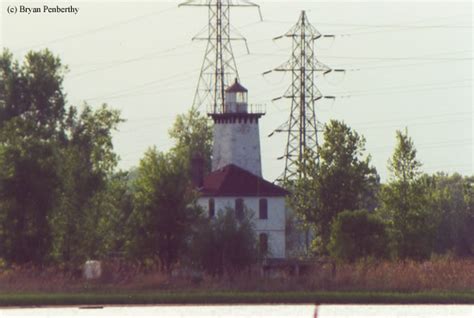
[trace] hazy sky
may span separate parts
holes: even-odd
[[[275,159],[284,153],[286,136],[282,134],[267,138],[271,131],[287,120],[289,113],[289,101],[270,102],[272,98],[282,95],[290,84],[291,76],[276,73],[263,77],[262,73],[287,61],[291,52],[291,41],[283,39],[275,42],[271,39],[286,32],[296,23],[301,10],[306,10],[310,22],[323,34],[336,34],[336,39],[318,42],[316,46],[318,59],[330,67],[347,69],[345,76],[319,77],[316,82],[323,94],[339,96],[335,102],[327,101],[317,104],[317,115],[322,123],[332,119],[343,120],[367,139],[367,150],[383,181],[387,176],[387,161],[393,151],[396,130],[407,128],[415,143],[424,171],[431,173],[437,171],[473,173],[473,156],[472,47],[473,23],[471,2],[385,1],[314,1],[256,1],[261,7],[264,21],[260,23],[257,9],[237,8],[232,11],[231,22],[239,33],[247,38],[251,53],[247,55],[244,44],[236,42],[233,46],[242,84],[249,89],[249,103],[266,103],[267,113],[260,122],[263,175],[271,181],[282,173],[284,161]],[[192,42],[191,38],[207,26],[207,8],[176,7],[179,1],[78,1],[2,1],[0,45],[9,48],[19,60],[30,49],[50,48],[70,69],[64,81],[69,104],[79,105],[86,101],[95,107],[104,103],[121,110],[126,121],[114,135],[115,148],[121,157],[120,168],[127,168],[137,165],[147,147],[155,145],[161,150],[167,150],[172,144],[167,132],[176,115],[187,111],[191,106],[205,47],[205,42]],[[70,5],[79,8],[78,14],[7,14],[7,7],[22,4],[35,8],[45,5],[66,7]]]

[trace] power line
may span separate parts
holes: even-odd
[[[436,61],[421,63],[398,64],[381,65],[377,66],[367,66],[358,67],[356,66],[350,69],[347,69],[347,71],[362,71],[378,69],[395,68],[417,67],[428,65],[436,64],[438,65],[442,63],[459,62],[464,62],[468,61],[470,62],[472,60],[446,60],[444,61]],[[373,63],[371,62],[370,62],[366,64]]]
[[[359,125],[365,125],[385,123],[389,122],[400,121],[419,119],[436,118],[443,117],[443,118],[451,116],[467,115],[468,114],[472,115],[472,112],[458,112],[454,113],[446,113],[434,115],[421,116],[415,117],[405,118],[401,118],[385,120],[380,120],[364,122],[357,122],[352,124]]]
[[[381,87],[377,87],[369,89],[363,90],[358,90],[342,92],[336,92],[333,94],[350,94],[348,95],[354,94],[368,92],[387,91],[385,90],[399,89],[417,87],[425,87],[423,86],[433,87],[431,86],[437,87],[440,85],[445,85],[454,83],[471,82],[472,82],[473,78],[466,78],[468,79],[463,79],[448,81],[437,82],[431,83],[422,83],[407,85],[395,86]]]
[[[72,34],[45,42],[33,45],[27,46],[13,50],[15,52],[19,52],[27,49],[31,49],[63,41],[88,35],[99,32],[119,26],[131,23],[146,18],[153,16],[160,15],[176,8],[177,7],[173,6],[162,10],[156,11],[143,15],[133,17],[129,19],[120,21],[100,27]]]
[[[393,27],[387,26],[387,28],[393,28],[390,30],[379,30],[350,33],[337,34],[336,36],[343,37],[348,37],[374,34],[391,32],[410,31],[421,31],[430,30],[437,29],[435,30],[444,29],[454,29],[461,30],[472,31],[472,26],[445,25],[444,25],[429,25],[425,26],[403,26]]]
[[[339,92],[333,95],[338,98],[345,99],[360,97],[369,96],[387,95],[406,94],[406,93],[411,94],[415,93],[436,91],[445,90],[455,89],[472,88],[472,85],[447,85],[445,86],[435,86],[417,89],[408,89],[402,90],[404,89],[392,90],[382,90],[373,92],[369,90],[365,91],[361,91],[361,93]],[[274,113],[278,113],[287,110],[280,110],[276,112],[270,112],[269,115]],[[264,100],[261,102],[270,102],[273,100]]]
[[[359,129],[363,128],[367,128],[398,127],[400,122],[404,125],[414,126],[421,125],[442,124],[447,123],[468,121],[472,119],[463,115],[472,115],[472,112],[458,112],[456,113],[446,113],[435,115],[421,116],[417,117],[405,118],[401,118],[385,120],[378,120],[363,122],[351,122],[350,125],[358,128]],[[173,115],[171,116],[163,116],[147,117],[139,118],[127,119],[127,123],[135,122],[139,123],[147,121],[157,121],[162,119],[176,117]],[[406,122],[421,119],[428,119],[445,118],[452,116],[464,116],[463,118],[456,118],[443,121],[437,121],[433,122],[427,121],[428,122],[422,121]],[[150,127],[148,126],[142,126],[145,127]],[[151,126],[156,124],[152,124]]]
[[[129,97],[144,96],[150,96],[157,95],[161,94],[165,92],[170,92],[178,90],[182,91],[187,89],[191,89],[193,87],[169,87],[167,88],[161,88],[158,90],[153,92],[143,93],[132,93],[117,95],[106,97],[103,99],[113,100],[125,98]]]
[[[411,89],[405,90],[390,91],[372,92],[362,93],[358,93],[347,95],[337,95],[336,93],[336,97],[341,98],[349,98],[363,96],[389,95],[398,94],[425,92],[438,91],[442,89],[444,89],[442,90],[449,89],[472,88],[472,85],[459,85],[455,86],[442,86],[427,88],[416,89],[410,90]]]
[[[181,72],[162,79],[155,80],[141,84],[137,86],[131,88],[118,90],[108,94],[111,95],[103,95],[90,98],[86,98],[85,101],[89,101],[101,99],[110,99],[108,98],[116,99],[124,97],[133,96],[137,95],[134,93],[130,94],[126,94],[126,92],[133,92],[141,89],[146,88],[172,80],[172,81],[166,84],[174,83],[176,81],[181,81],[182,78],[188,78],[189,74],[199,70],[199,67],[186,72]],[[252,61],[245,60],[240,63],[245,64]],[[248,56],[247,54],[243,55],[237,56],[237,58]]]
[[[356,126],[358,130],[359,129],[364,129],[364,128],[368,129],[387,128],[395,128],[421,126],[430,125],[449,124],[468,121],[472,121],[472,118],[463,118],[459,119],[455,119],[442,121],[430,122],[420,122],[408,123],[404,123],[389,125],[379,125],[365,126],[361,126],[357,127],[357,125],[353,123],[353,126]]]
[[[98,71],[110,69],[120,65],[128,64],[142,61],[164,56],[168,54],[181,48],[189,46],[192,42],[177,46],[170,49],[161,50],[146,54],[139,57],[127,59],[127,60],[118,61],[113,63],[93,69],[77,73],[73,73],[69,78],[76,78],[82,75],[92,73]],[[175,56],[177,55],[172,55]]]
[[[453,146],[459,146],[470,145],[472,146],[473,139],[471,138],[466,138],[462,139],[457,139],[445,141],[438,142],[420,143],[416,143],[415,147],[418,149],[439,148],[443,148]],[[392,149],[392,147],[391,146],[383,145],[385,146],[380,146],[370,147],[371,151],[375,150]]]
[[[339,26],[350,26],[366,28],[410,28],[414,29],[421,28],[446,28],[450,29],[453,28],[468,29],[472,29],[474,26],[464,25],[443,24],[427,25],[423,25],[403,24],[364,24],[350,23],[328,22],[319,22],[318,20],[318,25]],[[266,23],[289,24],[293,21],[276,20],[270,19],[266,19],[261,22]],[[244,27],[250,26],[256,23],[252,23],[247,25],[241,26]]]
[[[471,62],[474,58],[473,57],[459,58],[452,57],[444,58],[440,58],[418,57],[372,57],[350,56],[336,56],[332,55],[330,56],[323,56],[326,58],[331,59],[329,58],[339,59],[360,60],[405,60],[436,61],[443,61],[447,60],[450,61],[467,60],[471,60]]]
[[[442,20],[460,17],[461,16],[472,17],[472,15],[466,14],[459,15],[444,17],[437,17],[419,20],[411,22],[407,24],[365,24],[351,23],[329,22],[317,22],[321,25],[326,25],[338,27],[350,26],[357,27],[356,29],[352,29],[345,31],[371,29],[371,28],[380,29],[387,29],[385,28],[409,30],[419,28],[424,28],[439,29],[443,28],[448,29],[467,29],[472,28],[472,24],[470,25],[459,25],[447,24],[425,25],[416,25],[423,23],[435,20]],[[287,24],[292,23],[291,21],[273,20],[266,20],[263,22],[276,23],[282,23]],[[376,32],[389,32],[393,30],[381,30]],[[347,35],[351,34],[345,33]]]
[[[175,74],[168,77],[155,80],[146,82],[142,84],[126,89],[123,89],[109,93],[111,95],[103,95],[84,99],[87,101],[111,98],[119,96],[123,96],[125,92],[135,91],[144,88],[164,82],[168,81],[171,79],[179,78],[184,77],[188,77],[190,73],[185,73],[181,72]],[[197,69],[193,69],[191,72],[195,71],[200,69],[198,67]]]
[[[392,24],[394,25],[384,24],[376,25],[375,24],[375,28],[381,27],[381,28],[385,27],[402,28],[412,26],[417,26],[417,25],[429,22],[436,21],[444,20],[462,17],[472,17],[472,15],[468,14],[459,14],[457,15],[451,16],[433,17],[420,19],[413,21],[410,22],[406,24]],[[374,25],[370,25],[370,24],[365,26],[361,26],[357,28],[352,28],[346,31],[363,30],[372,28]]]
[[[455,55],[465,53],[471,53],[472,56],[472,49],[469,50],[455,51],[438,52],[421,55],[416,56],[417,59],[420,58],[437,56],[450,55]],[[435,62],[422,63],[412,64],[414,63],[406,64],[391,64],[387,66],[389,66],[400,67],[406,65],[408,66],[419,65],[438,63],[444,63],[447,61],[433,61]],[[378,65],[366,67],[364,66],[368,64],[373,64],[374,62],[369,60],[360,64],[365,65],[361,67],[364,68],[375,68],[379,67],[382,68],[386,65],[376,66]],[[361,68],[357,66],[350,70],[352,70],[356,69],[357,70]],[[343,63],[342,66],[346,66]],[[352,63],[349,65],[353,65]],[[340,67],[340,65],[337,66]]]

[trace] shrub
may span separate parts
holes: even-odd
[[[358,259],[370,257],[382,258],[388,256],[388,237],[385,224],[382,220],[365,210],[359,210],[355,211],[345,211],[339,214],[333,223],[331,231],[331,237],[329,247],[330,254],[338,260],[352,262]]]
[[[258,257],[258,252],[256,238],[256,234],[251,221],[251,213],[246,209],[242,216],[237,217],[233,209],[228,208],[223,211],[220,209],[214,218],[202,220],[201,224],[199,225],[193,240],[191,249],[194,262],[198,267],[207,273],[214,276],[222,276],[224,273],[231,277],[254,264]]]

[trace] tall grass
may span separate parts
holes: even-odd
[[[346,264],[337,266],[335,274],[328,280],[321,279],[321,275],[313,275],[312,279],[315,288],[323,288],[333,290],[341,290],[392,291],[413,292],[431,290],[446,290],[455,291],[474,290],[474,260],[456,260],[449,258],[440,258],[422,262],[409,261],[387,262],[363,262],[355,264]]]
[[[474,291],[474,259],[456,259],[444,257],[422,262],[408,261],[366,261],[353,264],[340,264],[333,268],[331,264],[316,264],[302,276],[295,276],[285,272],[274,273],[266,276],[261,276],[258,268],[230,278],[198,277],[186,275],[172,276],[161,273],[155,269],[144,268],[139,265],[121,262],[105,262],[103,277],[96,281],[85,281],[81,276],[80,271],[68,271],[57,267],[39,268],[24,266],[0,270],[0,292],[73,292],[94,291],[101,292],[122,291],[126,292],[157,291],[188,291],[213,292],[222,291],[271,292],[281,292],[294,291],[298,292],[317,291],[361,291],[410,292],[433,291]]]

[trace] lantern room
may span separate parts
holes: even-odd
[[[226,89],[225,96],[225,108],[224,113],[248,113],[248,90],[239,83],[236,78],[235,81],[231,86]]]

